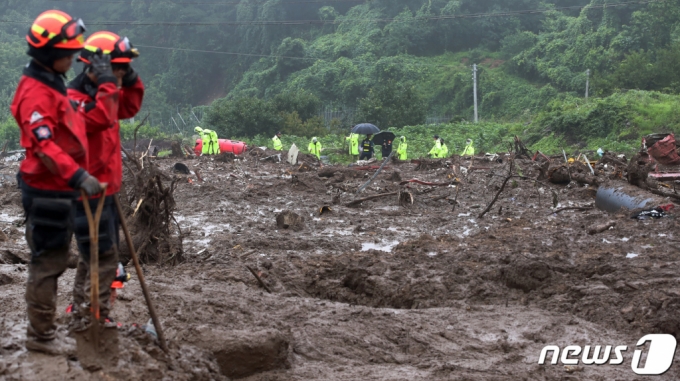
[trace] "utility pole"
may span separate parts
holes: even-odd
[[[590,71],[588,68],[586,71],[587,80],[586,78],[586,83],[585,98],[587,101],[589,94],[589,79]]]
[[[477,93],[477,65],[473,63],[473,80],[474,84],[473,88],[474,106],[474,122],[478,124],[478,114]]]

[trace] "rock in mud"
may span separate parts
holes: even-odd
[[[280,331],[271,329],[259,331],[242,330],[232,331],[211,329],[203,329],[197,336],[194,344],[213,353],[220,368],[222,374],[234,379],[246,377],[258,373],[276,369],[289,368],[290,364],[288,359],[290,343],[289,338]]]
[[[555,184],[565,184],[571,182],[571,177],[568,168],[564,165],[560,165],[548,169],[548,173],[549,181]]]
[[[295,231],[301,231],[304,227],[304,218],[296,213],[289,211],[283,211],[276,216],[276,220],[278,228],[283,229],[291,229]]]
[[[178,173],[185,174],[191,174],[191,172],[187,166],[185,164],[177,162],[173,167],[173,171]]]
[[[540,288],[544,281],[550,278],[552,274],[549,266],[544,263],[525,260],[517,260],[501,270],[501,273],[507,287],[522,290],[525,292],[529,292]]]
[[[230,163],[234,161],[236,157],[234,153],[232,152],[222,152],[222,153],[216,156],[215,160],[219,162],[228,163]]]

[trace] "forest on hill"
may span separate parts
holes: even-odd
[[[355,0],[5,0],[4,13],[0,20],[0,140],[16,140],[17,133],[7,109],[23,66],[27,62],[25,34],[32,20],[44,9],[57,8],[84,19],[89,32],[106,29],[129,37],[142,54],[134,63],[148,87],[142,115],[150,114],[151,131],[189,135],[196,124],[216,129],[223,137],[252,137],[281,130],[287,135],[312,136],[345,131],[351,124],[361,121],[373,122],[382,128],[438,124],[432,128],[446,130],[446,125],[471,123],[473,116],[472,65],[477,63],[479,114],[484,124],[469,127],[469,136],[485,135],[484,125],[501,124],[537,147],[606,145],[613,149],[625,141],[634,142],[644,132],[680,129],[680,0],[605,1],[601,0]],[[590,99],[583,99],[588,81]]]

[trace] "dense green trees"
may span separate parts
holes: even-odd
[[[356,120],[345,120],[345,128],[353,122],[368,121],[395,127],[423,123],[429,115],[468,121],[472,118],[472,86],[470,64],[479,63],[479,106],[481,119],[491,121],[533,123],[550,115],[556,132],[572,143],[599,134],[597,124],[581,120],[556,122],[584,94],[587,68],[591,70],[591,96],[605,98],[622,90],[637,89],[677,95],[680,91],[680,0],[669,0],[623,5],[607,0],[389,0],[326,2],[305,2],[297,0],[184,1],[134,0],[119,2],[72,2],[6,0],[4,23],[0,23],[0,121],[8,120],[8,107],[16,82],[27,59],[23,36],[31,20],[43,10],[56,7],[83,18],[91,31],[107,29],[129,36],[143,54],[134,64],[148,86],[143,113],[151,113],[151,122],[166,132],[190,132],[196,123],[217,129],[224,135],[254,136],[282,130],[301,135],[321,135],[330,122],[319,119],[318,109],[331,103],[357,109]],[[199,122],[201,113],[192,106],[206,105],[206,118]],[[605,118],[607,124],[619,121]]]

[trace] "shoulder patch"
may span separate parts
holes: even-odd
[[[31,115],[30,122],[28,123],[32,124],[42,120],[43,118],[43,117],[38,111],[34,111]]]
[[[48,126],[44,125],[42,125],[33,129],[32,131],[39,142],[43,140],[51,139],[52,135],[51,131]]]

